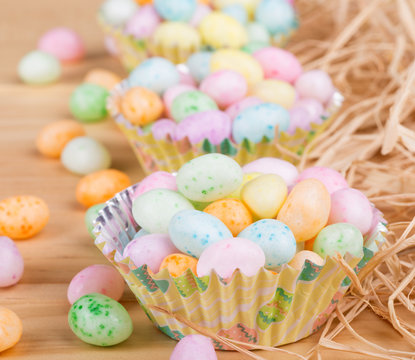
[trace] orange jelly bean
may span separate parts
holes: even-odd
[[[17,196],[13,197],[7,198],[0,202],[0,235],[5,235],[15,240],[26,239],[32,237],[41,231],[48,222],[50,214],[47,204],[40,198],[33,196]]]
[[[313,237],[312,239],[305,241],[304,246],[304,250],[313,251],[313,248],[316,237]]]
[[[55,158],[59,158],[64,148],[69,141],[76,137],[83,136],[85,135],[85,131],[83,127],[79,122],[72,120],[61,120],[59,121],[53,122],[45,126],[40,132],[37,137],[36,142],[36,146],[39,152],[43,155],[49,157]]]
[[[4,307],[0,306],[0,352],[1,352],[12,347],[20,340],[22,333],[22,323],[19,317],[12,311]]]
[[[121,82],[121,77],[114,73],[110,71],[103,69],[96,68],[98,69],[93,69],[87,73],[85,77],[84,82],[93,84],[98,85],[105,88],[110,91],[114,88],[114,86]]]
[[[126,92],[121,102],[121,111],[125,118],[131,122],[132,124],[142,126],[150,123],[160,118],[164,110],[164,106],[160,97],[154,92],[142,87],[133,87]]]
[[[234,199],[224,199],[215,201],[209,205],[203,211],[216,217],[222,221],[228,228],[234,236],[237,236],[239,233],[253,222],[252,216],[247,208],[240,200]]]
[[[180,276],[189,269],[195,274],[196,274],[197,263],[197,259],[187,255],[177,253],[179,254],[171,254],[164,258],[160,266],[159,272],[166,267],[171,275],[171,276],[176,277]]]
[[[107,169],[91,173],[79,180],[76,190],[76,197],[79,203],[80,203],[86,207],[90,207],[99,203],[102,203],[112,198],[117,193],[131,185],[129,177],[123,172],[113,169]]]

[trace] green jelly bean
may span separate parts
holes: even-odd
[[[202,92],[194,90],[186,92],[179,95],[175,98],[172,104],[171,111],[172,116],[176,122],[180,122],[184,119],[190,115],[201,112],[211,110],[217,110],[218,107],[214,100],[207,95]]]
[[[261,49],[269,46],[269,44],[261,42],[250,42],[241,48],[241,50],[247,53],[252,54]]]
[[[106,101],[109,94],[108,90],[100,86],[93,84],[86,83],[77,87],[70,97],[70,109],[72,114],[80,121],[86,123],[90,123],[97,122],[104,119],[107,116]]]
[[[69,326],[76,336],[83,341],[90,344],[100,346],[110,346],[118,344],[126,340],[131,334],[133,330],[133,326],[132,321],[128,313],[122,305],[116,301],[104,295],[96,293],[92,293],[79,298],[72,306],[69,312],[68,317]]]
[[[333,256],[338,252],[343,256],[348,252],[354,256],[359,257],[363,257],[363,238],[361,233],[358,228],[351,224],[345,223],[336,223],[323,228],[316,237],[313,247],[313,251],[320,255],[323,259],[329,256]]]
[[[107,205],[104,203],[100,203],[102,204],[97,204],[92,206],[86,211],[84,221],[88,232],[93,239],[97,238],[96,237],[93,232],[94,225],[93,223],[94,221],[98,216],[99,211],[105,207]]]

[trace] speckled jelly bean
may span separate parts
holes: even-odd
[[[21,278],[23,274],[24,268],[24,263],[23,258],[14,242],[9,238],[5,236],[0,236],[0,288],[10,286],[16,284]]]
[[[176,179],[178,188],[181,193],[189,199],[193,201],[206,202],[214,201],[225,197],[230,194],[238,188],[242,182],[243,173],[240,166],[236,161],[222,154],[213,153],[201,156],[190,161],[183,165],[179,170]]]
[[[210,74],[211,70],[210,69],[210,63],[213,52],[203,51],[201,52],[197,52],[191,55],[188,59],[186,63],[190,73],[194,79],[198,82],[200,82],[206,77]]]
[[[17,344],[21,337],[23,328],[22,323],[20,319],[13,311],[2,306],[0,306],[0,332],[1,336],[0,341],[0,353],[5,350],[9,349]]]
[[[372,207],[369,201],[363,193],[355,189],[350,188],[346,188],[335,191],[331,195],[331,208],[328,222],[329,224],[340,223],[349,223],[357,227],[362,234],[368,233],[371,227],[373,216],[372,211]]]
[[[153,189],[137,197],[133,202],[133,206],[132,211],[134,218],[139,225],[147,231],[151,233],[168,233],[168,226],[172,217],[179,211],[193,208],[192,204],[183,196],[177,192],[167,189]]]
[[[96,236],[93,232],[94,226],[94,222],[97,218],[100,210],[102,210],[106,205],[105,203],[101,203],[92,206],[86,211],[84,219],[85,224],[88,232],[94,240]]]
[[[287,1],[283,0],[262,0],[256,9],[255,13],[255,17],[256,21],[264,25],[267,29],[272,35],[279,34],[288,34],[296,25],[295,12],[293,8]]]
[[[324,104],[328,102],[332,96],[335,90],[334,86],[329,75],[325,72],[321,70],[311,70],[304,73],[296,80],[295,87],[298,93],[301,98],[311,98],[315,99]]]
[[[158,171],[149,175],[142,180],[137,186],[135,190],[133,195],[133,199],[134,199],[148,191],[155,189],[161,189],[159,188],[169,189],[175,191],[177,190],[176,180],[175,176],[167,172],[163,171]]]
[[[174,120],[168,119],[161,119],[151,124],[151,129],[154,139],[159,140],[166,140],[169,136],[171,140],[175,141],[177,138],[176,131],[177,133],[177,124]]]
[[[178,0],[174,1],[168,0],[154,0],[154,6],[159,15],[164,19],[170,21],[189,21],[193,14],[196,9],[197,1],[195,0]]]
[[[193,257],[184,254],[179,253],[175,254],[171,254],[165,257],[161,263],[159,271],[161,271],[166,267],[169,273],[173,277],[177,277],[183,275],[187,270],[191,270],[196,276],[197,259]]]
[[[287,186],[283,178],[274,174],[265,174],[257,177],[245,184],[241,191],[241,199],[250,211],[257,219],[272,218],[276,217],[284,202],[287,196]]]
[[[200,90],[208,95],[216,102],[219,107],[223,109],[244,98],[247,92],[248,87],[245,78],[240,73],[230,70],[221,70],[211,74],[204,79],[200,85]]]
[[[137,39],[146,39],[152,36],[156,29],[162,21],[159,15],[155,9],[152,5],[144,5],[137,11],[134,14],[127,22],[124,30],[126,34],[134,36]]]
[[[217,218],[207,213],[196,210],[185,210],[177,213],[172,218],[169,225],[169,234],[172,241],[179,250],[184,253],[194,257],[199,257],[204,249],[221,240],[227,238],[232,237],[230,230]]]
[[[109,265],[102,265],[98,264],[96,265],[92,265],[85,268],[79,272],[72,278],[67,291],[67,296],[70,303],[72,304],[82,296],[93,293],[99,293],[107,296],[117,301],[120,299],[124,291],[125,283],[122,277],[116,269]]]
[[[68,320],[70,328],[78,338],[87,343],[98,346],[110,346],[118,344],[126,340],[131,334],[133,330],[133,326],[132,321],[128,313],[121,304],[107,296],[97,293],[93,293],[84,296],[77,300],[72,306],[68,315]]]
[[[41,51],[37,50],[29,53],[23,57],[20,61],[18,65],[18,74],[21,80],[27,84],[38,85],[42,85],[54,82],[60,77],[61,73],[61,67],[59,61],[52,55],[48,53]]]
[[[298,177],[296,181],[297,183],[306,179],[314,178],[318,180],[324,184],[328,192],[331,194],[336,191],[342,189],[349,187],[346,180],[340,173],[333,169],[325,167],[319,167],[310,167],[301,172]]]
[[[203,211],[214,216],[221,220],[227,227],[231,232],[233,236],[237,236],[239,233],[253,222],[251,214],[247,208],[240,200],[236,199],[221,199],[213,202],[207,206]]]
[[[104,119],[107,116],[106,101],[109,94],[108,90],[98,85],[87,83],[85,83],[78,86],[72,94],[70,100],[70,110],[73,116],[82,122],[89,123],[97,122]]]
[[[286,82],[281,80],[271,79],[267,79],[254,84],[250,90],[250,95],[258,98],[265,102],[278,104],[286,109],[290,109],[294,104],[296,97],[296,93],[294,87],[290,84]]]
[[[178,84],[166,90],[164,94],[163,95],[163,100],[167,114],[169,114],[170,116],[171,111],[171,107],[173,102],[176,97],[183,93],[196,90],[197,89],[193,86],[185,84]]]
[[[328,226],[321,230],[315,240],[313,247],[313,251],[315,252],[323,258],[330,256],[334,256],[338,253],[343,256],[347,253],[349,253],[357,257],[363,257],[363,238],[361,232],[354,225],[345,223],[336,223]]]
[[[102,87],[110,91],[118,84],[122,81],[121,77],[114,73],[108,70],[99,68],[96,68],[91,70],[85,75],[84,82],[94,84]]]
[[[251,22],[246,25],[246,29],[248,36],[248,41],[252,43],[258,43],[269,44],[270,42],[270,36],[268,30],[261,24],[257,22]]]
[[[196,334],[192,334],[184,337],[177,343],[170,357],[170,360],[191,360],[195,359],[206,360],[217,360],[216,353],[211,339],[202,335]]]
[[[161,95],[169,88],[179,83],[180,79],[179,73],[175,65],[168,60],[160,57],[153,57],[144,61],[135,68],[130,74],[128,79],[130,87],[138,86],[146,88],[160,95]]]
[[[255,143],[259,143],[265,138],[269,140],[274,139],[275,133],[275,128],[278,124],[279,131],[286,131],[289,126],[289,112],[280,105],[269,103],[264,103],[258,105],[249,107],[240,112],[238,116],[234,120],[232,130],[232,136],[237,143],[241,143],[245,139],[249,140]]]
[[[312,251],[304,250],[297,252],[288,264],[292,267],[298,270],[302,269],[304,265],[306,260],[307,260],[318,266],[323,266],[325,261],[316,253]]]
[[[330,195],[323,183],[315,179],[307,179],[295,185],[289,194],[278,215],[277,219],[283,222],[290,228],[298,242],[306,241],[314,237],[327,223],[330,210]]]
[[[173,102],[171,108],[171,114],[175,121],[180,122],[187,117],[193,114],[209,110],[217,110],[218,107],[214,100],[207,95],[200,91],[189,91],[181,94],[176,97]]]
[[[258,98],[254,97],[247,97],[235,103],[234,103],[225,110],[225,112],[229,115],[232,120],[236,118],[239,114],[240,112],[249,107],[261,104],[262,102],[263,101]]]
[[[99,13],[107,23],[114,26],[119,27],[125,24],[130,17],[138,10],[138,6],[134,0],[107,0],[101,5]]]
[[[266,258],[265,267],[270,268],[274,268],[282,265],[290,261],[296,253],[296,242],[292,231],[282,222],[272,219],[263,219],[254,223],[242,231],[238,236],[252,241],[259,245],[264,252]]]
[[[37,197],[24,195],[7,198],[0,202],[0,234],[7,236],[15,240],[26,239],[30,238],[39,233],[46,225],[49,220],[50,212],[46,203],[41,199]]]

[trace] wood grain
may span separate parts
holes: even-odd
[[[84,209],[75,202],[75,187],[79,178],[67,172],[58,161],[42,158],[34,149],[34,140],[39,130],[49,122],[70,117],[68,109],[68,98],[73,89],[81,80],[87,70],[98,66],[114,70],[121,75],[125,75],[118,62],[105,54],[101,33],[95,21],[95,14],[101,0],[73,0],[69,1],[35,0],[1,0],[0,23],[0,122],[0,199],[13,195],[30,194],[43,197],[51,209],[51,221],[41,234],[32,239],[16,243],[25,258],[25,274],[18,285],[5,289],[0,289],[0,304],[10,308],[16,312],[23,321],[24,329],[23,337],[17,346],[1,354],[1,358],[24,359],[145,359],[150,358],[154,360],[168,359],[175,342],[155,329],[140,309],[131,292],[127,288],[121,301],[134,320],[134,333],[124,344],[110,348],[98,348],[83,343],[74,336],[67,325],[67,315],[69,307],[66,297],[67,286],[72,277],[83,268],[94,263],[106,263],[106,259],[100,254],[87,234],[83,221]],[[35,47],[39,36],[48,29],[61,24],[78,30],[87,43],[88,59],[80,64],[66,67],[61,81],[54,85],[42,87],[25,86],[17,80],[15,69],[19,58]],[[128,173],[133,181],[138,181],[143,175],[127,143],[111,120],[99,124],[87,126],[87,133],[103,142],[109,149],[113,158],[113,167]],[[384,346],[409,350],[387,322],[381,320],[366,310],[352,325],[362,335]],[[317,342],[317,334],[285,348],[304,353]],[[326,359],[358,359],[362,357],[325,351]],[[361,346],[345,331],[336,339],[347,344]],[[220,352],[219,359],[241,359],[240,354]],[[274,359],[283,357],[272,354],[260,354],[266,358]]]

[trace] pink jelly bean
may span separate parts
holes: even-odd
[[[170,357],[170,360],[217,360],[217,358],[212,341],[211,339],[202,335],[196,334],[191,334],[193,335],[188,335],[181,339],[176,345]]]
[[[200,85],[200,90],[214,99],[218,106],[223,109],[243,99],[247,93],[248,87],[246,80],[240,73],[232,70],[221,70],[207,76]]]
[[[328,224],[343,223],[349,223],[355,226],[364,234],[368,233],[371,227],[373,216],[372,207],[366,196],[361,192],[352,188],[345,188],[336,191],[331,194],[331,207]]]
[[[158,171],[149,175],[142,180],[138,185],[133,195],[133,199],[134,199],[143,194],[151,190],[160,188],[172,190],[177,192],[176,178],[171,174],[167,172],[163,171]]]
[[[323,106],[320,102],[315,99],[309,98],[304,98],[296,101],[294,107],[297,107],[302,108],[308,112],[311,118],[311,122],[315,123],[320,124],[323,122],[322,116],[325,115],[325,111]]]
[[[178,253],[179,251],[173,244],[167,234],[149,234],[133,239],[125,248],[123,254],[124,258],[129,257],[136,267],[140,267],[145,264],[147,264],[149,268],[153,273],[157,273],[164,258],[169,255],[174,253]]]
[[[64,63],[76,62],[83,58],[85,54],[85,48],[82,40],[76,32],[71,29],[64,27],[57,27],[46,32],[40,39],[38,43],[38,49],[46,52],[54,56]]]
[[[228,107],[225,111],[229,116],[232,120],[235,119],[240,112],[249,107],[258,105],[262,103],[262,102],[263,101],[256,97],[247,97],[235,103]]]
[[[310,123],[311,125],[312,119],[310,115],[306,109],[299,107],[293,107],[293,108],[289,110],[290,114],[290,122],[289,127],[287,131],[288,134],[293,135],[296,131],[297,127],[308,131],[311,129]]]
[[[259,62],[264,72],[265,78],[270,79],[279,79],[293,84],[302,73],[302,67],[298,59],[291,53],[289,51],[274,47],[267,47],[256,51],[253,55],[255,59]]]
[[[329,193],[331,194],[338,190],[343,189],[349,187],[346,180],[340,173],[333,169],[325,167],[319,167],[315,166],[317,167],[312,167],[308,168],[300,173],[296,181],[297,183],[304,180],[309,178],[313,178],[318,180],[322,182],[326,187]]]
[[[67,296],[70,303],[72,304],[84,295],[92,293],[99,293],[108,296],[117,301],[120,299],[123,293],[125,285],[123,278],[116,269],[108,265],[92,265],[82,270],[74,276],[69,285],[67,292]]]
[[[151,128],[151,129],[153,136],[156,140],[166,139],[168,135],[170,136],[172,140],[176,140],[177,136],[176,137],[177,126],[176,122],[170,119],[161,119],[155,122],[154,122]]]
[[[188,67],[187,69],[186,65],[180,64],[178,65],[177,66],[177,70],[179,71],[179,75],[180,79],[179,83],[192,86],[196,88],[197,86],[197,84],[195,80],[190,73]]]
[[[16,284],[21,278],[23,274],[24,268],[24,263],[23,258],[15,244],[9,237],[4,236],[0,236],[0,287],[7,287]]]
[[[198,144],[201,140],[207,139],[214,145],[218,145],[225,139],[231,137],[231,120],[226,113],[218,110],[210,110],[191,115],[187,117],[177,125],[176,136],[178,140],[185,138],[187,136],[192,144]]]
[[[170,115],[170,112],[172,104],[175,98],[179,95],[186,92],[195,90],[196,89],[194,86],[185,84],[178,84],[167,89],[163,95],[163,101],[168,115]]]
[[[327,103],[331,98],[335,90],[331,79],[327,73],[321,70],[312,70],[304,73],[299,77],[295,83],[295,87],[297,91],[300,98],[312,98],[317,100],[323,104]]]
[[[138,11],[129,19],[125,27],[125,33],[133,36],[137,39],[145,39],[151,36],[162,21],[160,17],[155,9],[152,5],[147,5],[140,7]]]
[[[198,4],[194,13],[193,14],[193,15],[189,22],[193,27],[198,27],[201,22],[205,16],[206,16],[213,11],[212,10],[209,6],[202,4]]]
[[[254,276],[265,264],[265,256],[263,251],[259,245],[247,239],[237,237],[239,238],[232,238],[224,239],[211,245],[202,252],[197,265],[197,275],[200,277],[208,275],[214,270],[219,276],[226,279],[230,278],[235,270],[238,269],[246,276]]]

